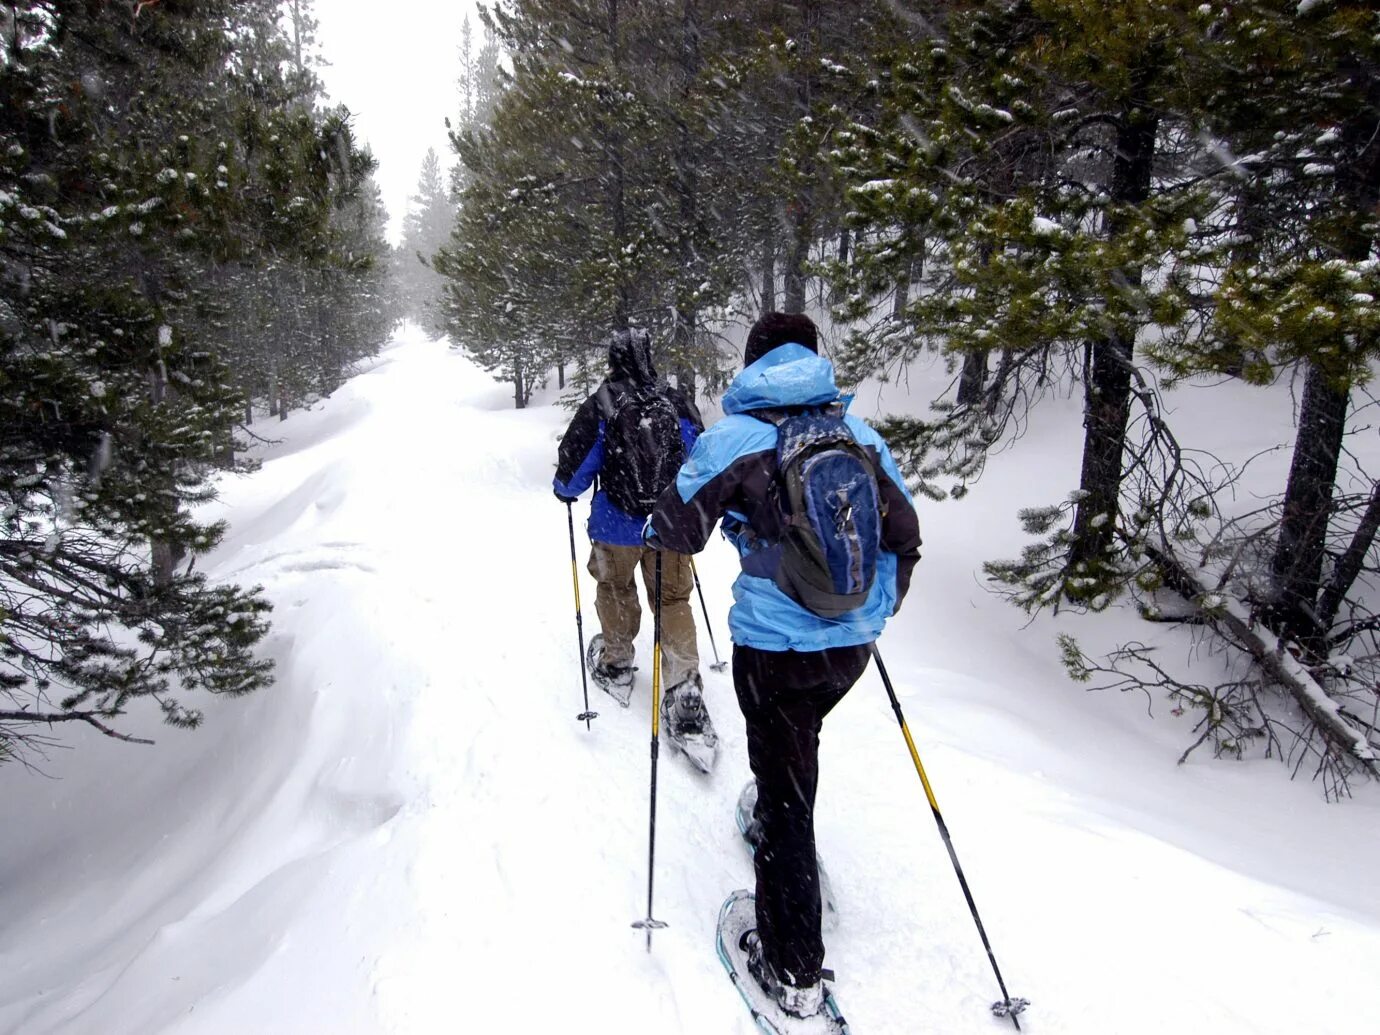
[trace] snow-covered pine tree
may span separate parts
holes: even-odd
[[[432,266],[433,257],[449,240],[455,214],[455,210],[443,181],[439,159],[434,149],[429,148],[422,163],[416,194],[411,197],[408,211],[403,220],[401,248],[403,253],[399,287],[408,317],[427,327],[437,336],[444,332],[439,308],[444,279]]]
[[[140,11],[89,5],[18,4],[0,73],[0,272],[5,285],[0,308],[0,488],[0,698],[0,738],[10,750],[48,722],[85,722],[119,737],[112,722],[140,698],[154,701],[173,725],[196,725],[195,691],[241,695],[267,684],[270,666],[252,653],[265,630],[268,605],[257,592],[208,582],[179,561],[214,544],[221,530],[192,519],[187,506],[207,497],[207,472],[240,407],[227,366],[196,333],[197,275],[225,244],[240,202],[229,187],[242,171],[227,142],[234,127],[221,123],[220,74],[249,4],[211,3]]]
[[[1121,536],[1123,458],[1131,415],[1136,343],[1144,328],[1173,326],[1185,318],[1182,284],[1153,275],[1206,203],[1182,157],[1169,150],[1179,142],[1186,63],[1197,39],[1188,4],[1146,0],[1124,4],[952,4],[942,38],[921,39],[891,62],[887,120],[854,128],[840,157],[853,183],[850,197],[860,229],[871,235],[856,252],[850,316],[907,275],[917,250],[917,230],[944,285],[906,301],[903,322],[965,361],[958,423],[943,422],[950,473],[970,478],[1002,424],[985,404],[1010,395],[1012,375],[1033,364],[1045,369],[1050,349],[1082,359],[1087,414],[1080,483],[1071,498],[1072,522],[1018,561],[991,567],[1028,606],[1068,599],[1103,607],[1137,567],[1120,563],[1129,540]],[[857,341],[846,365],[856,377],[872,362],[906,360],[916,348],[902,341]],[[1001,350],[996,390],[983,392],[988,356]]]
[[[552,359],[582,361],[609,330],[635,320],[653,331],[660,366],[690,388],[700,376],[716,385],[721,375],[718,341],[712,331],[754,294],[746,275],[772,255],[771,291],[759,291],[753,309],[774,289],[777,240],[784,239],[793,305],[803,306],[812,248],[838,236],[837,205],[830,195],[832,172],[813,158],[824,135],[819,121],[866,82],[839,63],[870,38],[882,38],[893,23],[885,4],[863,0],[842,4],[812,3],[746,11],[719,0],[681,0],[677,4],[628,6],[593,0],[577,4],[516,0],[495,6],[490,19],[512,60],[511,81],[487,134],[453,135],[468,171],[459,230],[449,246],[450,309],[468,345],[496,329],[480,330],[485,320],[510,326],[508,342],[487,344],[511,355],[515,340],[544,343]],[[500,248],[506,257],[501,284],[482,271],[498,267],[486,253]]]
[[[1317,660],[1326,659],[1340,607],[1360,569],[1335,569],[1329,578],[1325,558],[1343,549],[1328,543],[1333,515],[1346,524],[1336,489],[1352,389],[1369,381],[1380,349],[1380,318],[1373,300],[1380,291],[1375,252],[1380,222],[1380,47],[1374,5],[1360,3],[1296,4],[1264,1],[1247,6],[1203,5],[1200,15],[1215,39],[1203,109],[1226,183],[1222,225],[1203,228],[1204,248],[1188,260],[1202,264],[1201,252],[1216,246],[1220,276],[1213,292],[1216,307],[1199,341],[1165,341],[1157,354],[1177,372],[1233,372],[1264,382],[1280,369],[1298,368],[1303,380],[1293,461],[1278,514],[1279,526],[1265,591],[1256,602],[1279,632]],[[1351,544],[1360,555],[1370,550],[1368,542]]]
[[[0,739],[29,737],[34,722],[88,722],[118,735],[112,722],[142,697],[155,700],[171,723],[194,726],[201,712],[186,695],[201,690],[234,695],[266,685],[270,667],[252,654],[266,627],[267,606],[258,592],[208,584],[184,562],[213,546],[221,530],[192,519],[189,506],[208,497],[213,467],[233,462],[236,426],[251,417],[250,397],[286,400],[332,389],[350,361],[377,348],[387,333],[378,290],[361,291],[383,246],[381,220],[350,217],[350,202],[366,184],[373,160],[356,148],[343,116],[315,110],[315,79],[298,75],[276,0],[214,1],[197,5],[141,5],[136,13],[109,5],[17,4],[0,67],[0,274],[6,287],[0,298],[0,513],[0,678],[5,694]]]

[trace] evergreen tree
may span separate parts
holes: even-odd
[[[466,169],[461,218],[443,264],[451,281],[448,304],[454,332],[471,347],[528,350],[528,371],[552,360],[583,363],[607,330],[637,321],[653,330],[660,365],[693,392],[698,376],[719,384],[721,360],[713,325],[728,318],[745,292],[747,272],[765,237],[775,249],[782,214],[794,214],[785,237],[792,305],[803,305],[811,250],[819,240],[838,236],[831,170],[813,158],[841,106],[865,76],[850,77],[834,58],[885,32],[892,22],[883,3],[783,4],[744,12],[736,5],[710,0],[628,6],[605,0],[559,3],[548,0],[514,0],[494,7],[490,22],[512,59],[511,81],[486,131],[453,136]],[[498,321],[521,332],[507,342],[482,341]],[[782,37],[774,18],[795,35]]]
[[[411,206],[403,221],[402,248],[405,258],[401,268],[399,285],[407,315],[439,335],[443,329],[439,309],[443,279],[432,267],[432,260],[449,239],[455,213],[447,191],[442,182],[439,160],[434,149],[429,148],[422,164],[417,193],[411,199]]]
[[[268,605],[256,592],[210,584],[178,563],[183,556],[213,547],[221,529],[193,520],[186,507],[207,497],[207,474],[221,436],[239,415],[229,371],[194,333],[195,271],[219,252],[238,205],[228,185],[243,171],[228,148],[203,132],[220,108],[212,89],[243,17],[264,13],[264,6],[215,3],[130,13],[98,6],[32,4],[18,5],[0,76],[0,264],[5,286],[0,314],[0,512],[0,693],[12,705],[0,711],[0,741],[23,740],[38,722],[84,721],[119,736],[108,722],[142,697],[156,701],[171,724],[196,725],[201,712],[185,700],[195,690],[239,695],[265,685],[270,667],[251,653],[264,632]]]
[[[1265,382],[1280,366],[1302,365],[1303,381],[1296,441],[1262,608],[1277,629],[1313,659],[1326,658],[1340,606],[1360,568],[1326,569],[1330,525],[1339,504],[1336,487],[1351,391],[1369,380],[1380,349],[1380,319],[1373,301],[1380,289],[1375,253],[1380,222],[1380,51],[1374,5],[1360,3],[1294,4],[1264,0],[1248,5],[1204,5],[1216,44],[1203,109],[1232,189],[1224,199],[1225,223],[1215,241],[1222,273],[1212,294],[1216,305],[1199,341],[1169,341],[1160,347],[1160,358],[1179,372],[1228,371]],[[1365,555],[1370,541],[1352,541],[1350,556]]]
[[[1082,358],[1087,415],[1080,484],[1072,497],[1073,523],[1015,564],[993,567],[1028,604],[1069,598],[1103,607],[1128,576],[1122,523],[1122,483],[1137,339],[1151,325],[1173,329],[1188,317],[1181,282],[1156,276],[1163,257],[1184,244],[1184,227],[1208,205],[1184,154],[1171,153],[1187,135],[1181,100],[1197,35],[1192,4],[1153,1],[1119,4],[1052,2],[950,6],[947,40],[922,39],[894,60],[886,94],[891,106],[886,123],[856,127],[843,154],[859,228],[877,236],[857,251],[850,316],[878,290],[908,277],[917,226],[947,286],[906,301],[903,320],[966,361],[962,419],[948,429],[953,474],[971,477],[994,436],[989,407],[976,406],[990,353],[1004,349],[1004,381],[1027,352],[1043,356],[1053,347]],[[862,374],[876,343],[856,342],[851,367]],[[945,439],[930,427],[917,437],[928,446]]]
[[[111,722],[142,698],[156,702],[174,725],[200,722],[193,692],[244,694],[268,683],[270,666],[252,653],[266,629],[267,604],[257,591],[207,583],[186,561],[214,546],[222,530],[194,519],[189,507],[208,498],[215,466],[234,462],[236,425],[252,416],[251,396],[281,400],[333,389],[352,360],[377,348],[389,320],[374,269],[385,248],[374,194],[367,218],[349,213],[372,168],[341,114],[315,110],[315,79],[302,75],[274,0],[209,1],[201,4],[96,5],[33,3],[14,5],[0,68],[0,519],[0,738],[9,747],[31,736],[35,723],[86,722],[119,736]]]

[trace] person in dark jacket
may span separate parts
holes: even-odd
[[[594,661],[594,680],[626,703],[618,687],[630,693],[635,639],[642,622],[634,572],[640,567],[649,601],[654,608],[654,551],[644,546],[642,534],[647,513],[629,513],[615,504],[599,478],[613,451],[629,447],[627,443],[610,441],[613,420],[631,393],[659,392],[673,404],[677,415],[683,454],[690,452],[704,424],[692,402],[676,389],[658,383],[652,360],[650,335],[644,329],[616,331],[609,340],[609,376],[579,408],[561,440],[553,486],[556,497],[570,503],[592,486],[596,487],[587,528],[592,548],[587,568],[597,581],[596,608],[602,627],[602,641]],[[662,588],[662,647],[665,708],[684,725],[692,728],[708,714],[704,711],[695,624],[689,600],[694,586],[690,557],[668,551],[663,557]]]
[[[820,617],[786,594],[760,565],[763,545],[781,541],[784,523],[772,486],[777,474],[777,428],[766,414],[846,402],[835,385],[832,365],[818,354],[817,328],[803,315],[769,313],[751,327],[745,353],[745,367],[723,396],[724,419],[701,435],[673,485],[661,494],[647,526],[649,541],[677,553],[699,553],[721,517],[725,536],[738,547],[743,569],[734,586],[735,603],[730,612],[735,687],[747,729],[749,762],[758,787],[754,823],[757,928],[744,936],[750,971],[786,1012],[805,1017],[818,1012],[823,1002],[821,908],[812,819],[818,776],[818,740],[824,718],[864,672],[872,644],[905,595],[921,544],[916,511],[884,439],[858,417],[844,416],[845,424],[877,470],[882,519],[876,578],[862,606],[833,618]]]

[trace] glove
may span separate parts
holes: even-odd
[[[568,505],[574,503],[579,498],[576,496],[570,496],[563,494],[557,490],[553,490],[553,493],[558,500]]]
[[[656,534],[653,528],[649,517],[644,525],[642,534],[643,538],[643,546],[658,551],[663,551],[664,545]]]

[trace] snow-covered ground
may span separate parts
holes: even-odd
[[[407,334],[330,400],[279,425],[258,474],[226,481],[216,510],[231,530],[206,567],[219,577],[263,584],[274,602],[278,684],[248,700],[214,703],[200,732],[133,724],[160,742],[147,749],[76,733],[36,771],[0,769],[0,1030],[22,1034],[472,1032],[747,1033],[754,1029],[712,952],[715,912],[729,890],[751,885],[751,864],[732,824],[732,805],[748,771],[730,677],[706,671],[709,702],[725,741],[718,771],[704,779],[673,754],[662,752],[655,913],[668,924],[648,954],[630,922],[645,915],[649,713],[645,678],[627,712],[599,696],[593,730],[582,725],[566,516],[548,490],[557,436],[569,414],[548,404],[513,412],[507,391],[442,343]],[[1034,1000],[1022,1028],[1052,1035],[1155,1033],[1360,1035],[1380,1030],[1374,974],[1380,955],[1380,797],[1373,786],[1337,806],[1273,761],[1216,762],[1204,751],[1176,767],[1192,722],[1136,697],[1088,693],[1068,681],[1057,662],[1051,618],[1032,622],[985,590],[977,564],[1020,549],[1015,506],[1056,501],[1076,475],[1076,413],[1054,406],[962,503],[920,504],[926,546],[911,598],[880,644],[1012,993]],[[857,1034],[1009,1031],[986,1012],[997,990],[881,686],[870,671],[825,725],[818,830],[843,917],[827,944],[841,1003]],[[721,652],[734,557],[715,542],[698,563]],[[579,550],[587,630],[597,627],[582,535]],[[1183,633],[1155,627],[1135,634],[1174,646]]]

